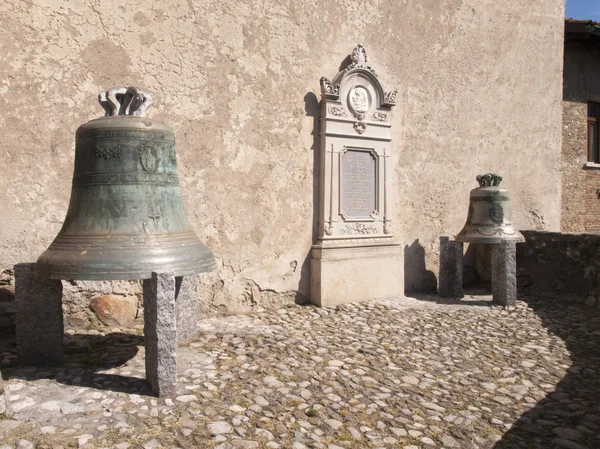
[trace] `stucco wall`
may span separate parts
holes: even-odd
[[[563,114],[562,182],[563,186],[562,201],[561,229],[566,232],[587,232],[600,233],[600,198],[597,191],[600,187],[600,168],[584,168],[588,158],[587,139],[587,101],[600,102],[600,40],[585,41],[567,39],[565,43],[564,59]]]
[[[356,43],[364,43],[371,62],[385,87],[400,89],[393,122],[396,237],[406,246],[406,289],[436,287],[439,235],[459,232],[466,217],[469,192],[477,174],[493,171],[504,175],[504,185],[512,191],[516,222],[521,228],[558,229],[560,217],[561,72],[562,68],[563,0],[512,2],[492,0],[357,1],[186,1],[154,2],[130,0],[126,2],[35,0],[8,0],[1,2],[0,103],[1,152],[0,177],[0,271],[17,262],[33,261],[49,244],[60,228],[68,203],[73,165],[73,136],[78,125],[101,114],[95,98],[100,90],[112,86],[136,85],[150,92],[156,100],[148,115],[171,124],[176,130],[180,176],[187,213],[196,232],[218,257],[219,269],[200,289],[203,301],[225,311],[267,300],[288,301],[308,291],[309,253],[313,238],[314,162],[313,132],[321,75],[332,77]],[[262,294],[251,296],[252,286]]]

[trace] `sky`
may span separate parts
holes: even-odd
[[[566,18],[583,19],[588,19],[600,22],[600,0],[566,0],[566,9],[565,16]]]

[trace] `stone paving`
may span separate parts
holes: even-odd
[[[0,355],[11,417],[0,420],[0,448],[145,448],[209,448],[228,449],[289,448],[293,449],[424,448],[543,448],[592,449],[600,447],[600,311],[554,299],[519,301],[512,311],[490,306],[490,297],[469,297],[457,302],[424,295],[414,298],[369,302],[324,309],[296,305],[279,310],[200,321],[200,333],[193,343],[178,350],[178,392],[172,398],[153,398],[144,379],[144,351],[140,325],[131,330],[68,332],[65,338],[66,365],[58,368],[37,369],[11,366],[15,358],[10,351]]]

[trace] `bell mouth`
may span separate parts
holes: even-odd
[[[110,242],[96,235],[74,236],[59,234],[50,247],[41,255],[36,263],[36,275],[43,278],[65,280],[138,280],[151,278],[152,272],[165,273],[172,273],[176,276],[183,276],[212,271],[215,267],[215,261],[211,252],[197,237],[191,230],[187,232],[175,234],[154,235],[151,246],[136,245],[134,236],[129,235],[121,236],[116,235],[110,236]]]

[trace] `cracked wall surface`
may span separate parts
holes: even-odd
[[[3,158],[0,167],[0,272],[16,263],[35,260],[58,232],[67,210],[73,169],[74,135],[78,125],[102,114],[95,97],[99,91],[114,86],[135,85],[152,94],[155,101],[148,115],[171,125],[176,133],[180,180],[188,216],[195,231],[218,258],[218,271],[203,277],[198,289],[206,311],[227,312],[306,299],[315,207],[314,137],[320,76],[333,76],[357,43],[362,43],[384,86],[400,90],[392,125],[395,172],[395,235],[404,246],[407,290],[436,288],[439,235],[458,233],[466,219],[469,191],[476,186],[475,175],[491,171],[501,174],[512,193],[515,222],[523,229],[559,229],[560,212],[561,85],[563,25],[563,0],[539,0],[525,3],[490,0],[359,1],[355,0],[312,1],[174,0],[167,2],[128,0],[123,2],[38,0],[6,0],[0,4],[2,51],[0,55],[0,147]],[[83,282],[75,290],[87,288]]]

